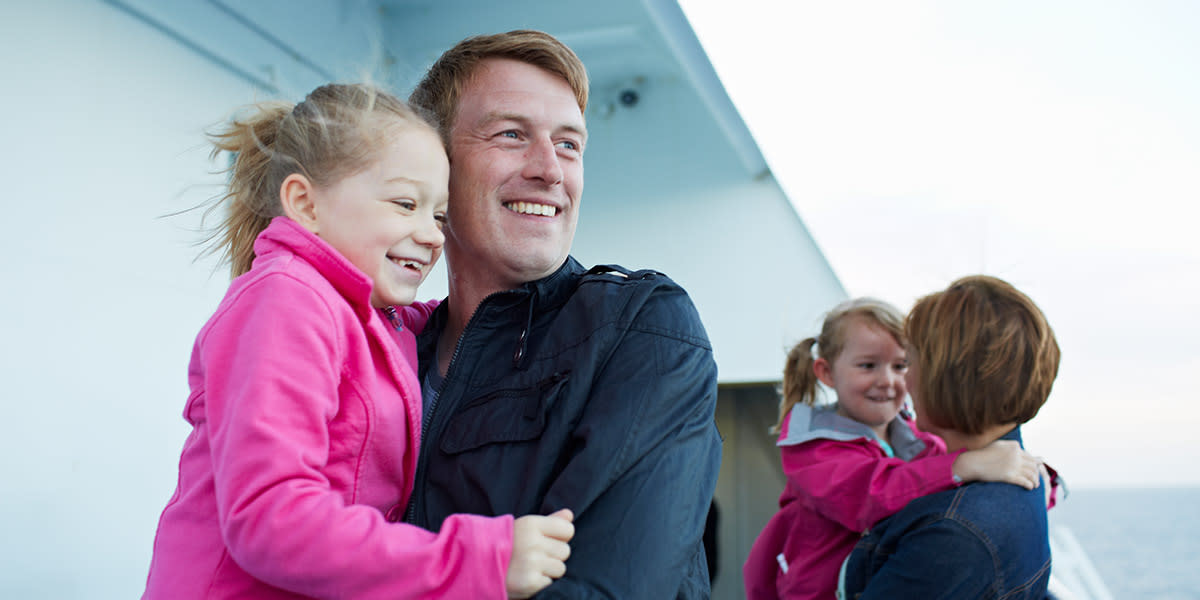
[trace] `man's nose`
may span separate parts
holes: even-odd
[[[563,171],[553,141],[547,138],[537,140],[529,146],[526,152],[526,163],[522,174],[529,179],[538,179],[543,181],[548,185],[555,185],[561,183],[563,179]]]

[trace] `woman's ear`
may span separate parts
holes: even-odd
[[[813,363],[813,367],[814,373],[818,379],[822,383],[833,389],[834,385],[832,378],[832,367],[828,360],[824,358],[816,358]]]
[[[280,187],[280,198],[284,214],[304,227],[314,234],[319,234],[314,193],[315,189],[310,180],[300,173],[293,173],[286,177]]]

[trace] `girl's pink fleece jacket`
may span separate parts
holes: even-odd
[[[832,599],[835,595],[839,568],[865,530],[904,507],[911,499],[957,486],[953,476],[953,462],[961,452],[947,454],[944,442],[936,436],[919,431],[904,412],[888,425],[895,457],[889,457],[869,427],[836,414],[836,405],[810,406],[798,403],[785,417],[777,444],[780,448],[786,486],[779,499],[780,508],[754,542],[743,569],[747,600],[769,600]]]
[[[286,217],[277,217],[256,241],[253,269],[234,280],[220,306],[196,338],[189,370],[190,393],[183,416],[194,427],[182,451],[177,490],[161,514],[144,599],[287,598],[505,598],[505,576],[512,548],[513,517],[452,516],[437,534],[400,522],[411,491],[421,426],[421,396],[415,373],[415,329],[423,328],[432,304],[398,309],[404,328],[398,332],[383,313],[369,304],[372,281],[331,247]]]

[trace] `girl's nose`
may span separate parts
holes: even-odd
[[[443,247],[445,241],[445,237],[443,232],[436,219],[431,216],[414,234],[414,239],[420,244],[437,248]]]
[[[888,368],[883,370],[879,381],[879,385],[890,388],[895,388],[903,384],[903,375],[894,371],[893,369]]]

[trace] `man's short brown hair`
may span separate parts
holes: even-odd
[[[493,58],[506,58],[533,65],[563,78],[573,91],[581,112],[585,112],[588,99],[588,79],[585,67],[572,50],[549,34],[534,30],[515,30],[504,33],[476,36],[465,39],[444,53],[432,66],[410,96],[409,103],[431,112],[436,118],[443,141],[449,146],[449,137],[462,91],[482,61]]]
[[[1030,298],[1005,281],[990,276],[970,276],[955,281],[945,290],[920,299],[906,318],[905,330],[917,368],[918,380],[910,391],[917,399],[924,418],[938,427],[972,435],[979,434],[989,427],[1009,423],[1022,424],[1033,418],[1047,399],[1058,371],[1060,352],[1054,334],[1042,312]]]

